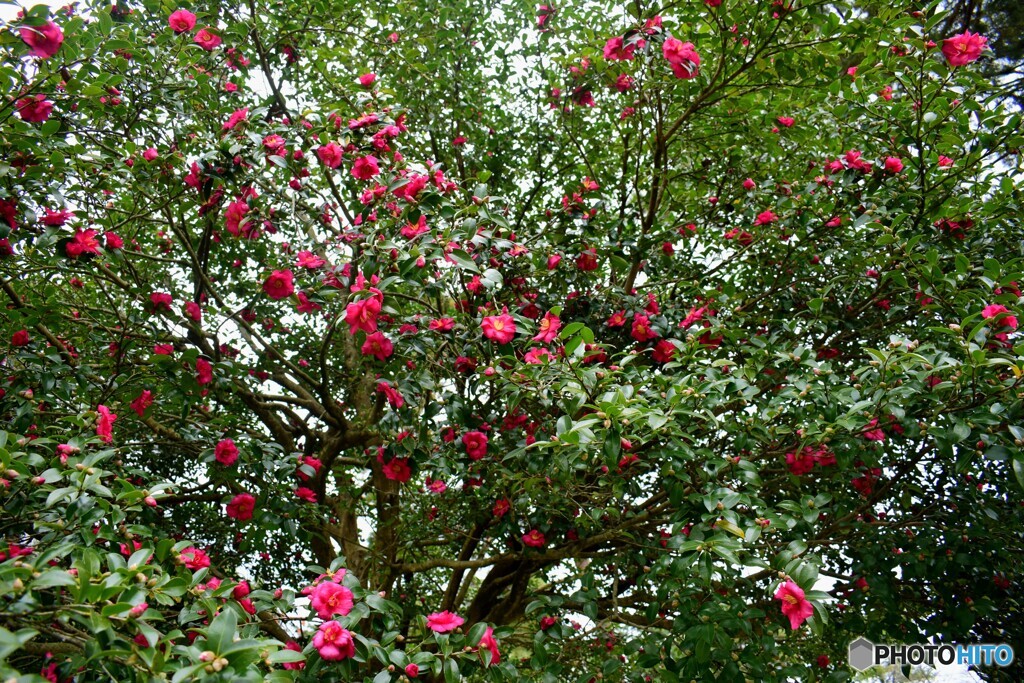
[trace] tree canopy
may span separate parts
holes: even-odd
[[[0,217],[0,541],[0,676],[3,680],[230,681],[848,681],[847,641],[1024,643],[1020,585],[1024,547],[1024,344],[1017,330],[1024,270],[1020,150],[1024,143],[1013,82],[989,76],[1005,32],[983,37],[958,24],[958,5],[807,0],[531,3],[514,0],[367,3],[338,0],[104,1],[33,7],[0,30]],[[1021,680],[1021,666],[980,670],[990,680]]]

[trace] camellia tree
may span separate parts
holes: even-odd
[[[0,31],[0,285],[5,305],[0,312],[0,680],[451,681],[851,680],[845,646],[859,634],[877,642],[1024,643],[1020,581],[1024,554],[1024,344],[1018,334],[1022,271],[1021,120],[1006,89],[982,75],[991,50],[983,35],[942,33],[948,17],[935,2],[864,7],[841,0],[526,3],[520,0],[366,3],[335,0],[105,1],[59,8],[28,7]],[[991,680],[1021,680],[1017,664],[980,669]]]

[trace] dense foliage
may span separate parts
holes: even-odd
[[[842,0],[527,3],[522,0],[366,3],[325,0],[174,2],[117,1],[28,9],[0,33],[0,247],[0,421],[0,676],[5,680],[515,680],[851,680],[844,648],[858,634],[879,642],[1024,642],[1020,589],[1024,545],[1024,344],[1017,332],[1022,266],[1020,124],[1011,88],[984,75],[992,48],[981,35],[943,33],[952,19],[936,4],[894,2],[870,9]],[[981,672],[992,679],[1020,680],[1020,664]]]

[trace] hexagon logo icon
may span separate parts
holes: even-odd
[[[862,637],[857,638],[848,645],[848,661],[850,666],[857,671],[863,671],[874,665],[874,644]]]

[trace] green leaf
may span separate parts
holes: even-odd
[[[237,614],[229,607],[225,606],[221,611],[219,615],[214,618],[207,630],[207,640],[209,649],[219,654],[230,645],[233,640],[236,633],[237,625]]]

